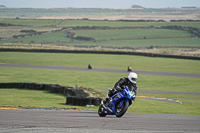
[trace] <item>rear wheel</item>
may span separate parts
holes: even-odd
[[[116,117],[122,117],[126,112],[129,106],[129,102],[128,101],[124,101],[121,107],[120,106],[120,101],[116,106],[116,114],[115,112]]]
[[[105,109],[102,104],[101,106],[100,104],[99,110],[98,108],[98,113],[100,117],[105,117],[106,115],[105,111],[104,113]]]

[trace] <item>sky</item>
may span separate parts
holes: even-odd
[[[66,8],[70,7],[75,8],[131,8],[132,5],[138,5],[142,6],[146,8],[163,8],[172,7],[179,8],[183,7],[190,6],[200,7],[200,0],[0,0],[0,5],[3,5],[7,7],[27,8]]]

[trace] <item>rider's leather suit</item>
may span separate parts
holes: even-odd
[[[117,93],[117,90],[122,90],[125,88],[122,86],[128,86],[129,89],[132,88],[132,90],[135,94],[136,95],[137,88],[137,84],[135,83],[130,82],[128,78],[123,77],[117,82],[115,83],[117,84],[115,84],[113,89],[110,91],[109,90],[108,96],[111,97],[116,93]]]

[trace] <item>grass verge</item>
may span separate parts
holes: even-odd
[[[79,54],[73,53],[75,54],[57,53],[37,53],[4,52],[0,52],[0,62],[3,63],[24,64],[40,65],[61,66],[82,67],[87,67],[88,64],[90,64],[95,68],[104,68],[121,69],[125,69],[128,67],[126,66],[131,66],[133,70],[140,70],[159,71],[174,72],[195,73],[200,73],[200,68],[199,70],[200,62],[197,60],[186,60],[182,59],[162,58],[157,58],[147,57],[128,55],[119,55],[97,54]]]
[[[60,70],[39,69],[17,68],[7,68],[2,67],[0,70],[0,81],[1,83],[12,82],[17,82],[17,83],[21,82],[34,83],[55,84],[66,85],[74,87],[75,86],[82,86],[88,88],[100,89],[104,89],[113,88],[114,84],[122,77],[127,77],[128,73],[126,74],[115,73],[95,72],[76,71]],[[199,86],[200,79],[198,78],[187,78],[187,82],[186,83],[186,78],[178,77],[161,76],[145,75],[139,75],[138,82],[137,81],[138,89],[141,90],[146,90],[167,91],[184,91],[199,92],[200,84]]]
[[[93,107],[77,106],[65,105],[66,100],[66,96],[56,94],[52,94],[46,91],[27,90],[25,89],[0,89],[0,102],[1,100],[0,106],[7,107],[31,107],[52,108],[61,108],[68,109],[89,110],[93,110],[97,111],[99,106]],[[186,99],[183,103],[185,104],[180,104],[164,102],[149,100],[138,98],[137,97],[134,103],[129,107],[128,112],[145,113],[152,113],[173,114],[181,114],[196,115],[200,115],[199,111],[200,107],[199,100],[200,96],[196,96],[199,98],[197,99]]]

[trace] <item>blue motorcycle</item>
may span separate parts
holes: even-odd
[[[116,115],[116,117],[122,117],[126,112],[128,108],[132,103],[132,101],[134,101],[136,96],[135,95],[133,91],[133,88],[131,87],[124,86],[124,89],[121,91],[119,91],[109,99],[110,100],[106,102],[105,105],[103,105],[101,104],[98,110],[98,113],[100,117],[105,117],[107,115]],[[111,89],[108,90],[111,91]]]

